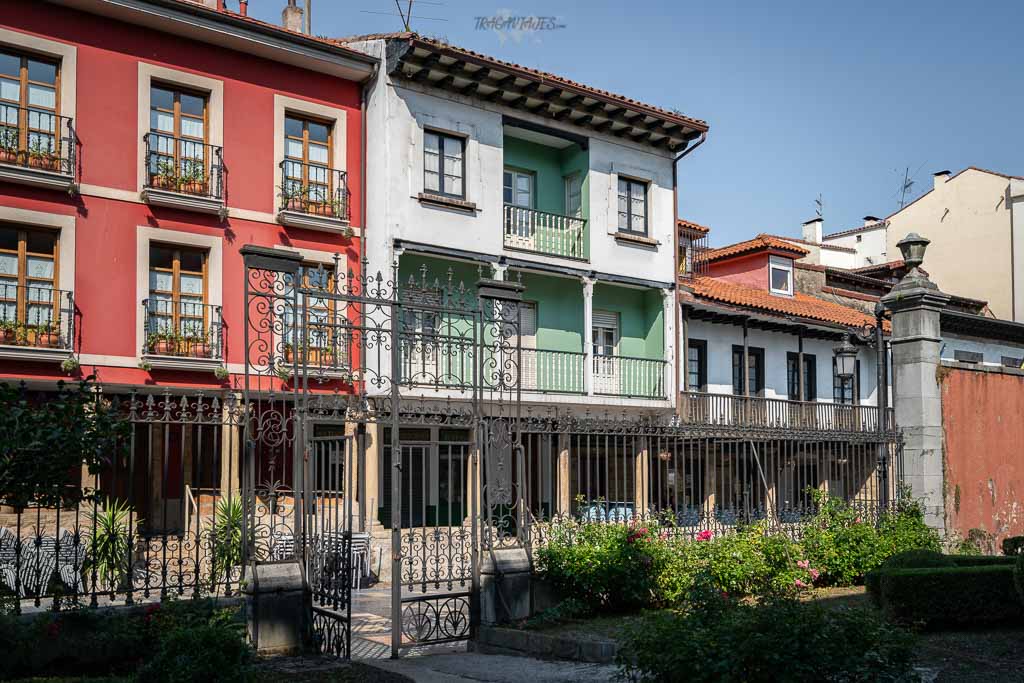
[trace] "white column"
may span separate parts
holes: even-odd
[[[663,305],[664,349],[664,358],[666,365],[663,371],[663,376],[665,384],[665,397],[674,400],[676,380],[675,363],[675,349],[676,345],[675,332],[675,324],[677,312],[675,290],[671,289],[660,289]]]
[[[585,354],[584,381],[584,388],[587,395],[592,396],[594,392],[593,371],[593,345],[592,340],[593,318],[593,291],[595,280],[584,276],[581,280],[583,285],[584,315],[583,348]]]
[[[495,263],[491,265],[492,271],[492,275],[493,279],[498,280],[506,280],[507,264],[501,264]]]

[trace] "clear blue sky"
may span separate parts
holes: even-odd
[[[1016,3],[991,0],[981,3],[922,0],[856,2],[765,0],[700,2],[649,0],[568,2],[564,0],[419,0],[413,14],[447,20],[412,19],[414,29],[487,54],[554,73],[709,121],[709,141],[680,164],[680,215],[712,227],[712,244],[724,244],[764,232],[798,235],[800,223],[814,215],[814,198],[824,195],[826,233],[858,225],[865,214],[885,216],[895,210],[904,168],[915,172],[914,198],[929,188],[933,171],[974,165],[1014,174],[1024,173],[1024,137],[1021,133],[1024,93],[1019,75],[1024,62],[1019,35],[1020,11]],[[366,12],[396,12],[393,0],[313,0],[313,31],[321,35],[344,35],[400,29],[400,18]],[[514,37],[476,29],[475,17],[500,13],[556,16],[566,28]],[[277,23],[286,0],[250,0],[250,14]]]

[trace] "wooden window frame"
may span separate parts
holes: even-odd
[[[626,182],[626,209],[625,216],[626,224],[625,228],[620,221],[617,227],[618,232],[632,235],[647,236],[649,232],[649,196],[650,182],[626,176],[618,176],[617,182]],[[632,209],[634,195],[632,189],[635,185],[643,188],[643,231],[632,230],[634,215]],[[623,196],[617,186],[616,191],[617,200]],[[620,213],[616,205],[617,221]]]
[[[170,272],[172,276],[172,287],[171,291],[161,290],[154,290],[150,284],[149,291],[149,297],[152,302],[154,294],[171,295],[171,333],[175,335],[182,335],[181,319],[192,320],[198,320],[200,316],[181,316],[181,295],[180,278],[183,273],[190,275],[201,275],[203,284],[201,309],[202,313],[202,328],[204,336],[209,332],[209,312],[208,308],[209,286],[209,251],[200,247],[195,247],[170,243],[153,242],[149,244],[150,256],[149,272]],[[181,255],[183,251],[198,253],[202,255],[202,271],[182,270],[181,265]],[[154,249],[168,249],[172,251],[172,265],[170,269],[153,265],[153,253]],[[157,317],[168,317],[163,314]]]
[[[34,132],[53,137],[53,153],[59,155],[61,145],[60,124],[59,120],[61,108],[61,59],[35,53],[30,51],[18,49],[10,49],[5,46],[0,52],[20,58],[19,79],[19,99],[17,103],[8,100],[0,99],[0,104],[19,106],[18,123],[18,150],[29,151],[29,136]],[[34,110],[54,115],[54,131],[30,130],[27,111],[30,107],[28,100],[29,84],[35,84],[53,88],[55,105],[52,110],[36,105],[30,106]],[[55,78],[53,84],[29,80],[28,75],[28,64],[29,60],[52,64],[55,68]]]
[[[506,203],[513,207],[531,210],[536,210],[537,180],[535,171],[512,166],[504,166],[502,174],[502,184],[503,204],[505,204],[504,199],[504,192],[505,188],[504,177],[505,173],[512,174],[512,202]],[[530,199],[529,206],[523,207],[514,203],[516,192],[516,176],[521,176],[528,177],[530,181],[529,195]]]
[[[423,170],[423,185],[425,193],[464,200],[466,196],[467,187],[466,166],[467,137],[435,129],[427,128],[424,131]],[[444,170],[445,144],[446,140],[458,142],[461,147],[460,166],[460,175],[462,189],[460,193],[446,192],[445,187],[445,174]],[[436,135],[438,139],[438,190],[428,190],[426,180],[428,171],[426,162],[427,154],[425,139],[427,134]]]
[[[803,356],[805,365],[804,374],[805,385],[803,401],[812,402],[817,400],[816,361],[816,354],[805,353]],[[799,352],[787,352],[787,394],[790,401],[799,401],[799,389]]]
[[[16,306],[15,321],[26,326],[31,322],[26,319],[28,307],[28,289],[35,281],[49,284],[53,292],[51,304],[52,310],[50,321],[54,324],[59,323],[60,313],[59,299],[60,235],[58,231],[14,225],[0,225],[0,230],[9,230],[17,233],[17,248],[13,250],[0,248],[0,253],[10,254],[14,253],[17,257],[17,268],[15,302]],[[51,279],[29,277],[27,263],[29,256],[53,256],[53,275]],[[54,239],[53,255],[28,251],[28,237],[29,233],[44,234]],[[41,301],[31,301],[35,305],[42,305]],[[5,304],[11,299],[0,297]]]
[[[335,122],[333,121],[286,110],[284,114],[284,140],[283,155],[285,161],[297,162],[301,164],[301,176],[299,180],[302,188],[307,190],[311,185],[309,178],[309,171],[311,165],[326,169],[327,183],[322,185],[316,182],[316,185],[326,187],[324,203],[330,202],[334,192],[334,175],[332,171],[334,167],[334,148]],[[325,126],[328,131],[326,143],[328,156],[326,165],[311,162],[309,158],[309,123]],[[298,138],[288,135],[288,119],[296,120],[302,123],[302,137]],[[298,158],[288,155],[288,140],[298,140],[302,146],[302,157]],[[282,168],[282,180],[283,184],[297,179],[290,177]]]
[[[752,397],[759,397],[763,395],[765,387],[765,376],[766,372],[765,363],[765,349],[760,347],[754,347],[750,346],[748,349],[748,355],[750,359],[754,361],[754,389],[748,394]],[[747,395],[744,391],[736,392],[736,370],[737,358],[739,358],[739,364],[742,371],[742,360],[744,347],[741,345],[733,345],[732,350],[732,386],[734,395],[741,396]],[[742,385],[742,373],[740,381]]]
[[[203,184],[208,187],[211,175],[212,156],[209,143],[210,126],[209,122],[210,106],[210,97],[209,93],[161,80],[153,79],[150,83],[150,117],[149,133],[162,137],[171,137],[173,146],[173,162],[176,175],[182,171],[182,141],[201,144],[204,176]],[[203,105],[203,135],[201,139],[182,135],[181,124],[182,117],[180,101],[182,94],[202,99]],[[171,114],[173,121],[173,129],[171,133],[154,129],[152,123],[152,111],[157,111]],[[152,93],[155,88],[173,92],[173,108],[169,110],[156,106]],[[151,154],[164,159],[170,155],[153,151],[151,142]],[[147,167],[147,174],[152,175],[152,170]],[[185,114],[185,118],[196,118]]]

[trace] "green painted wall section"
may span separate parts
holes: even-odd
[[[597,283],[594,289],[593,309],[619,313],[620,339],[619,355],[643,358],[662,359],[664,355],[663,307],[660,293],[656,290],[642,290]]]
[[[573,352],[583,352],[584,318],[582,284],[576,279],[551,277],[523,272],[521,278],[525,287],[524,300],[536,303],[538,321],[537,340],[537,348],[547,350]],[[513,272],[510,276],[511,280],[517,278],[521,274]]]
[[[564,178],[574,172],[580,173],[583,179],[582,188],[582,215],[585,220],[589,218],[589,154],[575,144],[559,149],[515,138],[504,137],[504,163],[506,167],[535,173],[535,208],[541,211],[564,215],[566,211]]]

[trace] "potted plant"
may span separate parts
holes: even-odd
[[[196,159],[184,159],[182,166],[182,173],[178,180],[179,182],[179,191],[189,194],[202,195],[208,194],[206,181],[205,166],[202,160]]]
[[[293,185],[286,185],[279,188],[279,196],[281,197],[284,210],[295,211],[304,211],[303,202],[304,188]]]
[[[16,320],[0,320],[0,344],[4,344],[13,345],[18,343],[19,334],[21,326]]]
[[[73,356],[62,361],[61,366],[62,371],[68,374],[73,374],[78,371],[80,367],[80,363],[78,359]]]
[[[53,149],[52,143],[41,138],[38,138],[30,143],[29,152],[29,166],[35,168],[47,170],[59,170],[60,159]]]
[[[0,130],[0,163],[18,163],[18,152],[19,133],[16,128],[10,127],[5,127]]]
[[[275,369],[275,373],[280,380],[285,383],[289,382],[291,378],[291,372],[288,366],[281,364],[283,365],[277,365]]]
[[[231,374],[225,366],[219,366],[214,369],[214,374],[216,379],[222,382],[228,379]]]
[[[191,355],[198,358],[209,358],[211,355],[211,347],[209,342],[205,336],[199,335],[191,335],[185,339],[187,347],[191,351]]]
[[[52,348],[59,346],[59,325],[57,321],[50,321],[35,326],[35,342],[37,346]]]
[[[160,189],[172,190],[176,189],[177,183],[175,175],[175,168],[173,160],[167,159],[159,159],[155,166],[155,172],[151,173],[150,183],[153,188]]]
[[[285,343],[283,346],[283,355],[285,363],[289,365],[293,363],[294,359],[294,349],[291,343]]]
[[[150,353],[157,355],[176,355],[178,351],[180,339],[174,332],[156,332],[150,334],[147,338],[147,348]]]

